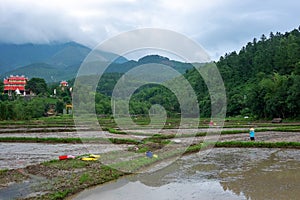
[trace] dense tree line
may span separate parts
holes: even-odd
[[[240,115],[253,115],[259,118],[270,118],[275,117],[292,118],[299,117],[300,105],[299,99],[300,95],[300,35],[299,28],[284,34],[278,33],[274,34],[271,32],[268,38],[263,34],[259,40],[255,39],[242,48],[239,53],[233,52],[222,57],[217,64],[225,83],[227,92],[228,102],[228,106],[227,115],[231,116]]]
[[[42,94],[46,94],[48,89],[47,86],[47,85],[44,79],[40,78],[33,78],[29,80],[26,84],[26,90],[30,91],[37,95]]]
[[[227,116],[243,116],[247,115],[259,118],[271,118],[275,117],[290,118],[295,118],[300,117],[300,35],[299,28],[284,34],[279,33],[273,34],[271,32],[268,38],[263,34],[259,40],[255,39],[244,47],[238,52],[233,52],[221,57],[216,64],[223,78],[226,90],[227,100]],[[168,114],[180,113],[180,106],[177,99],[172,92],[165,88],[157,86],[149,86],[137,91],[133,96],[131,107],[133,113],[138,112],[145,114],[152,105],[157,103],[165,107]],[[189,81],[197,95],[200,109],[200,116],[210,117],[211,112],[211,100],[205,83],[199,73],[194,69],[188,69],[183,76]]]
[[[300,35],[299,28],[285,34],[279,33],[270,33],[269,37],[262,35],[259,41],[255,38],[245,46],[238,52],[233,52],[221,57],[216,64],[223,78],[226,90],[227,100],[227,116],[243,116],[247,115],[259,118],[271,118],[275,117],[290,118],[300,117]],[[133,114],[147,114],[152,104],[161,104],[166,110],[169,115],[180,113],[180,106],[177,98],[171,91],[164,87],[156,85],[146,85],[135,92],[130,102],[130,109]],[[199,73],[194,69],[187,69],[184,76],[191,84],[198,98],[200,113],[201,116],[209,117],[211,113],[211,99],[205,83]],[[108,80],[104,79],[101,86],[98,87],[98,91],[106,95],[110,96],[115,84],[122,75],[107,75]],[[105,106],[111,106],[109,101]]]
[[[38,118],[44,116],[48,109],[50,104],[43,98],[38,98],[38,97],[29,101],[25,101],[22,99],[20,99],[12,101],[1,101],[0,104],[0,120],[26,120],[34,118]]]

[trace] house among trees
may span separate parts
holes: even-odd
[[[65,87],[68,87],[68,82],[66,81],[62,81],[61,80],[60,85],[62,89],[63,91]]]
[[[4,93],[8,94],[10,97],[14,91],[17,94],[24,95],[24,96],[26,95],[25,86],[28,80],[28,78],[23,75],[21,76],[16,75],[16,76],[11,75],[11,76],[5,79],[4,80]]]
[[[68,82],[66,81],[61,81],[60,84],[61,87],[68,87]]]

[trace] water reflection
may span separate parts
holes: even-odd
[[[242,199],[246,199],[241,195],[236,195],[229,191],[224,191],[221,186],[217,181],[201,181],[197,183],[188,183],[190,182],[182,183],[170,183],[163,185],[159,187],[152,187],[144,184],[139,181],[132,182],[127,180],[120,180],[112,184],[104,186],[100,188],[97,188],[91,191],[82,193],[74,199],[85,199],[94,200],[98,199],[115,200],[132,200],[134,199],[138,200],[142,199],[155,200],[178,200],[201,199],[222,199],[229,200]]]
[[[300,174],[299,169],[300,165],[299,160],[283,160],[282,155],[283,151],[278,151],[280,152],[275,152],[270,155],[269,159],[259,161],[251,169],[243,171],[230,171],[221,173],[220,176],[225,178],[220,182],[224,190],[229,190],[233,192],[238,195],[242,193],[244,195],[249,199],[299,199],[300,195]]]
[[[214,149],[211,153],[203,157],[201,154],[195,154],[188,156],[182,158],[175,163],[163,169],[150,174],[139,174],[121,179],[116,182],[85,191],[78,195],[75,199],[105,199],[109,200],[120,199],[126,200],[139,199],[171,200],[208,199],[297,199],[300,195],[300,171],[299,173],[300,159],[299,150],[259,149]]]

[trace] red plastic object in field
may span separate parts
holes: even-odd
[[[59,156],[59,160],[64,160],[68,159],[68,156],[66,155],[61,155],[63,156]]]
[[[59,156],[59,160],[73,159],[75,159],[75,156],[71,155],[61,155],[63,156]]]

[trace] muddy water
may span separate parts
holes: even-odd
[[[145,136],[131,135],[113,134],[106,131],[84,131],[84,132],[77,133],[79,132],[46,132],[26,133],[2,133],[1,132],[0,137],[30,137],[47,138],[51,137],[56,138],[109,138],[113,137],[124,138],[128,137],[136,139],[140,139],[145,138]]]
[[[220,199],[259,199],[299,199],[300,195],[300,150],[269,149],[236,149],[238,148],[226,149],[221,148],[213,149],[209,154],[204,152],[187,156],[180,159],[175,163],[159,171],[149,174],[140,174],[124,178],[112,183],[108,184],[84,191],[72,199],[100,199],[113,200],[117,199],[128,200],[136,199],[153,200],[161,200]]]
[[[67,154],[76,156],[88,153],[104,153],[109,151],[125,149],[129,146],[125,145],[103,144],[88,144],[88,146],[83,144],[52,144],[30,143],[0,143],[0,169],[4,169],[21,168],[33,164],[37,164],[41,162],[49,160],[58,159],[58,156]]]

